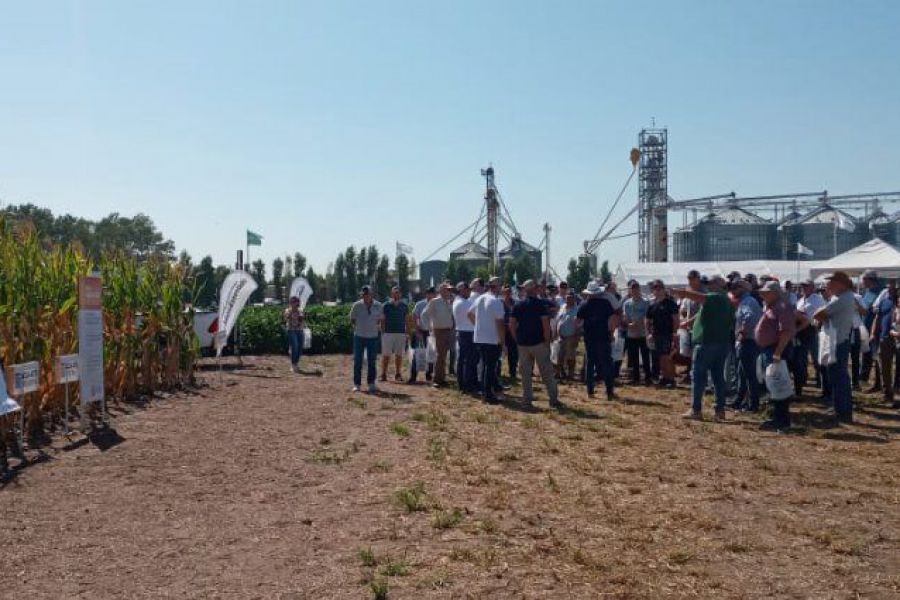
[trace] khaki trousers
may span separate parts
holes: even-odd
[[[446,384],[447,361],[448,355],[453,338],[453,329],[434,329],[433,334],[435,338],[436,355],[434,378],[435,383],[441,385]]]
[[[558,390],[553,367],[550,358],[550,348],[548,344],[540,344],[532,346],[518,346],[519,352],[519,368],[522,381],[523,399],[530,403],[533,399],[532,375],[534,363],[536,362],[543,382],[547,390],[550,402],[558,401]]]

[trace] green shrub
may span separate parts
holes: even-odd
[[[264,307],[247,307],[241,314],[239,324],[241,335],[241,352],[245,354],[285,354],[288,348],[283,319],[284,306],[266,306]],[[315,305],[306,307],[307,326],[312,330],[312,348],[303,352],[307,354],[351,353],[352,349],[352,331],[349,318],[350,305],[330,306]]]

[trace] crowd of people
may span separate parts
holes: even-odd
[[[645,287],[633,280],[620,292],[614,282],[592,282],[583,290],[531,280],[515,286],[503,285],[498,277],[454,284],[448,281],[429,289],[411,307],[396,286],[384,302],[377,301],[367,285],[349,313],[353,331],[353,390],[361,391],[364,366],[368,392],[377,392],[378,354],[382,354],[380,380],[387,381],[392,364],[395,382],[416,383],[421,374],[433,387],[445,387],[452,375],[460,391],[496,404],[512,381],[521,379],[522,401],[533,403],[535,370],[544,384],[551,407],[560,408],[558,381],[581,381],[591,399],[601,382],[607,399],[615,401],[617,385],[648,385],[662,388],[691,387],[691,405],[684,418],[701,420],[705,393],[714,393],[714,420],[726,419],[726,410],[758,412],[768,403],[770,417],[761,427],[782,431],[791,426],[790,401],[815,387],[837,422],[853,422],[853,393],[871,381],[868,393],[881,393],[884,401],[898,409],[893,393],[900,382],[900,319],[897,280],[882,282],[874,271],[866,271],[856,285],[844,271],[832,273],[821,286],[809,279],[798,283],[734,272],[724,277],[691,271],[683,285],[669,287],[659,279]],[[293,302],[284,314],[295,371],[302,344],[303,315]],[[403,362],[408,355],[409,373],[404,375]]]

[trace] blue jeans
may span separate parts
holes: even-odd
[[[585,382],[589,395],[594,392],[595,383],[599,377],[604,381],[607,394],[612,394],[614,390],[614,366],[611,354],[611,346],[609,341],[592,339],[585,337]]]
[[[830,387],[830,395],[833,402],[836,415],[841,419],[851,420],[853,411],[851,383],[848,371],[848,361],[851,349],[851,344],[848,340],[837,344],[836,351],[836,362],[827,367],[827,380]]]
[[[353,335],[353,381],[355,386],[360,386],[361,384],[363,353],[366,353],[367,363],[367,383],[372,386],[376,380],[376,366],[379,344],[379,338],[365,338]]]
[[[728,342],[716,342],[714,343],[702,343],[695,346],[693,354],[692,367],[692,410],[699,413],[702,409],[702,401],[709,374],[711,374],[715,395],[715,411],[724,411],[726,399],[726,386],[724,370],[726,358],[730,350]]]
[[[302,355],[304,340],[304,334],[303,330],[289,330],[287,334],[290,351],[291,361],[292,365],[297,365],[301,359]]]
[[[456,372],[457,381],[461,391],[474,391],[477,384],[477,374],[478,354],[473,339],[474,331],[457,331],[457,338],[459,349],[457,357]]]
[[[760,396],[760,384],[757,379],[756,372],[756,364],[759,353],[759,349],[755,341],[751,339],[744,339],[737,348],[737,376],[738,380],[735,407],[740,407],[749,393],[750,401],[749,408],[754,411],[758,409]]]

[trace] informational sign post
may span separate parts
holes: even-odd
[[[40,363],[32,361],[25,363],[11,365],[7,368],[6,381],[9,395],[20,399],[26,394],[35,392],[39,390],[40,374]],[[19,421],[17,441],[21,453],[24,448],[24,434],[25,418],[24,411],[17,402],[10,400],[13,404],[6,403],[9,410],[3,414],[8,414],[18,410]]]
[[[78,317],[79,339],[78,368],[79,374],[82,414],[85,415],[90,404],[100,401],[104,423],[108,422],[104,390],[103,361],[103,325],[102,302],[102,279],[93,275],[79,278],[79,313]]]
[[[69,420],[70,416],[69,405],[69,383],[78,382],[80,379],[79,356],[78,354],[59,356],[56,363],[55,377],[56,383],[64,386],[65,396],[65,412],[64,431],[67,436],[69,433]]]

